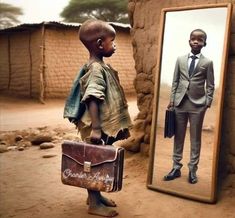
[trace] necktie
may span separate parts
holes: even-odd
[[[195,66],[195,61],[197,58],[197,56],[190,56],[190,57],[192,60],[189,67],[189,76],[191,76],[194,70]]]

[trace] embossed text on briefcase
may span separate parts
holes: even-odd
[[[115,147],[111,145],[98,145],[88,144],[84,142],[64,141],[62,144],[62,155],[61,178],[62,182],[65,184],[98,191],[113,192],[121,190],[122,186],[123,167],[124,157],[124,149]]]

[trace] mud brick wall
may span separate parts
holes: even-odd
[[[45,98],[52,97],[63,97],[67,96],[69,91],[71,87],[72,82],[77,72],[82,65],[86,61],[88,57],[87,53],[85,49],[80,42],[78,37],[77,30],[61,29],[45,29],[45,59],[44,63],[45,69],[44,75],[45,83]]]
[[[40,64],[40,44],[41,40],[37,32],[27,32],[16,33],[8,35],[0,35],[0,76],[1,80],[0,85],[0,91],[8,90],[8,92],[12,94],[16,94],[22,96],[38,96],[38,86],[39,82],[38,71]]]
[[[65,98],[68,94],[75,76],[80,69],[87,61],[89,57],[88,52],[79,39],[78,34],[79,26],[71,28],[72,27],[39,25],[30,30],[20,31],[1,32],[0,37],[0,91],[20,96],[30,97],[34,97],[43,101],[47,98]],[[105,60],[106,62],[111,64],[119,73],[120,81],[124,89],[126,94],[135,94],[133,82],[136,75],[134,65],[133,52],[131,44],[131,39],[129,29],[117,26],[114,26],[117,32],[116,42],[117,46],[117,51],[112,57]]]
[[[11,49],[10,47],[11,59],[15,61],[11,62],[11,70],[10,77],[11,75],[10,85],[9,89],[10,88],[11,92],[20,93],[25,96],[28,94],[29,90],[29,86],[30,74],[29,70],[30,66],[30,59],[28,49],[29,51],[29,34],[25,35],[27,37],[22,37],[22,35],[18,33],[10,37]]]
[[[8,50],[8,37],[7,37],[0,35],[0,58],[1,56],[0,61],[0,90],[4,90],[8,88],[9,78],[9,66],[8,61],[9,63]]]
[[[131,34],[133,39],[132,42],[135,62],[135,66],[137,73],[135,81],[135,87],[137,94],[137,102],[140,112],[138,115],[138,125],[145,131],[145,136],[141,146],[145,147],[149,146],[150,140],[150,133],[152,118],[152,104],[154,88],[154,77],[157,67],[157,58],[158,38],[161,8],[202,5],[220,3],[233,3],[233,9],[231,35],[228,65],[225,93],[225,99],[223,111],[222,133],[221,146],[221,157],[224,157],[220,167],[223,172],[235,173],[235,95],[235,0],[228,1],[202,0],[193,1],[195,0],[173,0],[175,1],[168,0],[164,1],[146,0],[138,1],[140,0],[129,0],[128,6],[130,19],[132,27]]]
[[[45,29],[45,73],[44,71],[45,78],[45,97],[63,97],[67,96],[72,84],[76,74],[80,69],[87,61],[89,57],[88,51],[87,50],[80,41],[78,35],[78,30],[72,30],[66,29],[62,30],[53,28],[55,29]],[[132,49],[131,42],[131,38],[129,37],[129,33],[120,31],[122,30],[117,30],[117,34],[115,42],[117,46],[117,50],[115,54],[110,58],[106,58],[104,62],[111,64],[113,68],[117,70],[119,74],[120,81],[124,89],[126,94],[131,94],[135,93],[133,82],[136,75],[134,66],[134,62]]]

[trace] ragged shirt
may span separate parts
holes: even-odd
[[[117,71],[116,71],[110,66],[102,62],[94,62],[90,64],[85,66],[86,73],[80,80],[81,102],[85,102],[92,96],[100,100],[101,100],[100,107],[100,113],[101,127],[103,132],[109,136],[116,137],[119,131],[129,128],[131,125],[131,120],[129,115],[127,102],[124,93],[123,89],[120,84]],[[78,125],[84,127],[91,126],[91,121],[87,108],[84,114],[81,119],[82,125]]]

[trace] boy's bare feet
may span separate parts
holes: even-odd
[[[116,207],[117,206],[115,202],[111,199],[109,199],[101,195],[100,198],[101,196],[100,200],[102,204],[103,203],[105,206],[112,207]]]
[[[118,212],[102,204],[98,204],[100,205],[97,205],[93,207],[90,207],[89,205],[88,212],[89,214],[101,216],[106,217],[114,217],[118,215]]]
[[[100,196],[100,202],[104,205],[108,207],[116,207],[117,206],[115,202],[111,199],[109,199],[101,195]],[[89,205],[89,198],[87,198],[87,205]]]

